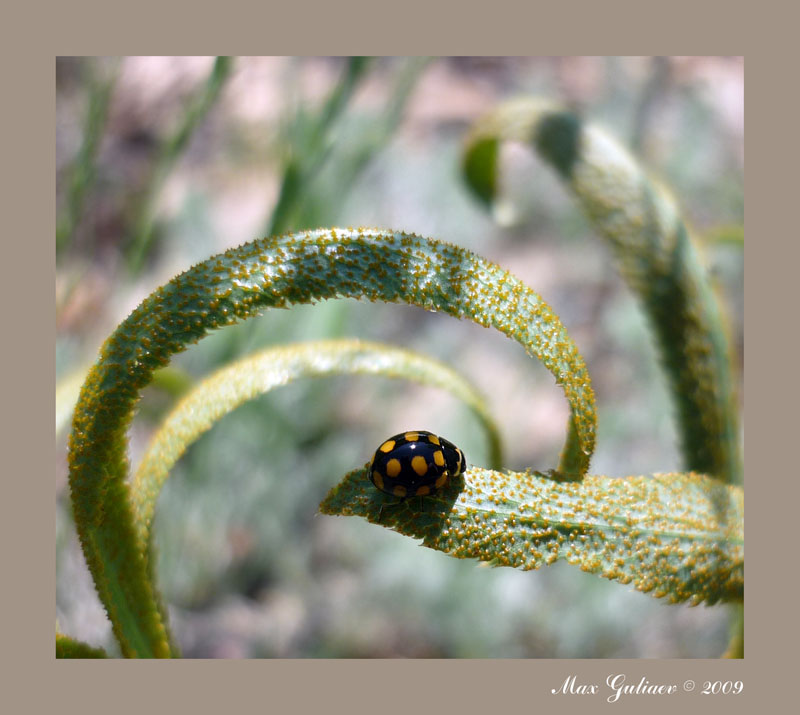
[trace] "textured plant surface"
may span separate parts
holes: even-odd
[[[256,314],[260,309],[339,296],[364,297],[372,300],[405,301],[495,327],[518,340],[553,372],[567,395],[572,411],[570,437],[562,456],[561,472],[584,474],[593,449],[595,420],[593,395],[584,363],[555,315],[535,293],[498,267],[459,248],[404,233],[339,229],[256,241],[213,258],[185,272],[144,301],[104,344],[99,362],[89,374],[76,409],[70,443],[70,481],[77,528],[88,563],[124,654],[169,655],[167,634],[158,613],[154,588],[147,576],[145,547],[134,530],[126,478],[125,434],[139,392],[151,379],[153,370],[166,364],[171,355],[203,336],[207,330]]]
[[[358,340],[310,342],[265,350],[222,369],[202,382],[181,401],[164,421],[152,440],[136,472],[131,488],[135,520],[142,539],[149,539],[157,497],[173,466],[190,444],[222,417],[246,401],[277,387],[304,377],[318,377],[337,374],[367,374],[406,379],[448,390],[470,408],[484,427],[489,443],[490,460],[497,467],[501,461],[499,434],[483,399],[465,379],[443,364],[405,350]]]
[[[475,125],[464,156],[464,172],[470,186],[483,201],[491,204],[499,194],[499,146],[502,141],[520,142],[539,152],[557,171],[576,196],[595,228],[610,241],[625,277],[642,302],[659,341],[662,356],[679,413],[680,434],[687,467],[735,483],[741,482],[738,422],[730,371],[730,357],[719,309],[708,278],[673,198],[664,187],[649,178],[627,151],[603,131],[584,121],[575,113],[543,100],[524,99],[504,104]]]
[[[153,292],[105,341],[97,361],[58,381],[56,438],[73,415],[68,457],[71,504],[83,554],[118,643],[102,650],[64,635],[57,626],[58,657],[176,657],[179,640],[187,654],[468,656],[697,652],[722,653],[721,610],[664,609],[627,591],[634,588],[671,603],[733,604],[728,657],[743,656],[743,502],[741,453],[728,340],[705,266],[674,200],[613,137],[556,103],[531,99],[498,104],[464,138],[444,128],[427,145],[418,131],[396,133],[410,93],[429,59],[383,61],[356,57],[329,64],[331,87],[312,102],[292,99],[272,108],[269,145],[277,190],[238,241],[263,231],[271,236],[210,257]],[[86,295],[80,256],[99,267],[109,240],[119,242],[120,273],[133,279],[175,250],[181,267],[231,245],[227,219],[212,227],[210,207],[229,201],[218,180],[228,160],[238,183],[253,166],[264,172],[264,145],[244,138],[263,134],[233,122],[240,84],[252,60],[197,60],[195,79],[156,134],[146,116],[126,127],[116,103],[130,96],[129,62],[75,62],[88,86],[84,133],[63,176],[57,241],[62,307]],[[586,287],[601,303],[613,280],[597,250],[569,246],[583,228],[566,208],[548,238],[549,185],[537,186],[540,244],[525,244],[514,231],[492,229],[452,179],[460,147],[466,183],[484,206],[505,217],[515,182],[503,159],[505,142],[524,145],[553,167],[598,233],[607,239],[653,330],[673,402],[684,464],[675,460],[662,393],[636,386],[656,375],[637,327],[626,336],[620,363],[603,357],[598,345],[632,326],[635,312],[581,307]],[[367,475],[370,441],[389,423],[398,428],[440,428],[465,451],[468,469],[437,495],[399,501],[375,489]],[[350,300],[278,312],[221,333],[171,366],[170,358],[212,331],[265,311],[340,297],[406,303],[498,329],[545,365],[568,399],[561,457],[556,458],[551,398],[522,400],[525,359],[493,358],[497,338],[471,343],[474,328],[409,310],[374,322],[361,322],[377,310]],[[707,246],[741,240],[738,188],[684,155],[709,142],[690,101],[680,133],[684,158],[669,162],[671,177],[698,206],[711,185],[712,214],[732,224],[704,230]],[[506,266],[526,253],[518,270],[570,319],[603,398],[602,447],[594,466],[615,476],[589,474],[596,433],[594,394],[583,358],[548,304],[509,272],[471,251],[431,239],[388,229],[307,229],[339,223],[409,221],[431,234],[443,233]],[[416,390],[397,400],[390,382],[366,393],[329,379],[279,391],[223,418],[245,402],[302,377],[376,374],[443,388],[476,417],[486,441],[439,398]],[[77,557],[68,519],[59,516],[59,612],[74,633],[86,604]],[[672,61],[659,61],[640,98],[631,145],[653,159],[652,113],[670,90]],[[508,437],[508,463],[501,456],[499,434],[483,398],[465,378],[432,358],[383,344],[317,338],[362,335],[435,354],[457,369],[477,374]],[[366,524],[312,515],[328,480],[351,469],[318,508],[325,515],[354,515],[420,542],[424,550]],[[483,571],[458,558],[527,571],[559,561],[629,587],[617,589],[567,567],[533,577],[507,569]],[[635,396],[608,398],[609,377],[629,360]],[[150,146],[149,169],[123,173],[109,159]],[[246,637],[216,621],[231,606],[251,612]],[[380,75],[389,97],[377,110],[354,100]],[[638,633],[642,618],[662,619],[667,648]],[[715,623],[716,635],[681,646],[688,623]],[[616,94],[591,113],[625,123],[625,110]],[[564,604],[549,601],[562,578],[576,617],[563,620]],[[308,63],[288,60],[283,90],[296,86]],[[71,332],[96,345],[99,337],[67,329],[60,363],[69,366]],[[115,197],[122,222],[104,224],[103,211]],[[139,447],[146,423],[158,422],[143,459]],[[196,171],[207,155],[216,157],[211,180]],[[220,425],[173,469],[190,444],[220,421]],[[174,199],[188,179],[191,187],[178,216]],[[179,475],[157,508],[158,496],[172,471]],[[560,261],[553,285],[545,271],[551,258]],[[280,609],[292,604],[306,614],[297,620]],[[355,599],[340,588],[360,578]],[[195,385],[193,376],[224,366]],[[438,224],[439,206],[447,206],[445,227]],[[298,629],[290,640],[272,628]],[[420,196],[435,197],[435,204],[418,207]],[[362,627],[347,630],[356,613]],[[122,225],[118,238],[103,230]]]
[[[563,559],[584,569],[675,602],[714,603],[720,600],[740,600],[743,596],[743,501],[741,491],[699,474],[664,474],[624,479],[588,475],[579,483],[554,482],[552,473],[495,471],[472,467],[462,481],[436,499],[426,499],[422,514],[411,499],[393,508],[383,507],[387,500],[364,486],[367,482],[366,470],[353,471],[323,502],[322,513],[355,514],[392,527],[407,535],[422,539],[425,545],[460,558],[476,558],[494,565],[533,569]]]
[[[272,389],[302,378],[342,374],[361,374],[405,379],[447,390],[469,407],[483,427],[488,439],[491,464],[498,467],[502,459],[499,433],[483,398],[465,379],[443,364],[420,355],[389,346],[357,340],[317,341],[268,349],[228,365],[197,385],[180,401],[166,418],[152,439],[131,483],[131,496],[136,527],[142,543],[147,543],[151,570],[155,556],[152,552],[152,525],[157,499],[174,465],[187,448],[224,416],[245,402]],[[161,604],[161,618],[166,622],[168,612]]]
[[[151,579],[146,543],[135,525],[128,486],[125,433],[139,393],[151,378],[153,370],[166,364],[172,354],[216,328],[257,313],[260,309],[340,296],[363,297],[371,300],[404,301],[495,327],[515,339],[549,368],[564,391],[571,408],[567,441],[557,473],[541,478],[551,485],[564,478],[575,479],[586,473],[593,448],[595,419],[593,395],[585,365],[557,317],[535,293],[499,267],[455,246],[403,233],[365,229],[331,229],[256,241],[212,258],[175,278],[142,303],[107,341],[82,390],[75,412],[70,449],[70,480],[76,523],[86,558],[124,654],[144,656],[168,656],[171,651],[169,637],[159,610],[157,593]],[[702,507],[689,512],[701,529],[688,536],[693,548],[665,550],[658,536],[653,537],[655,549],[643,555],[635,538],[619,560],[669,562],[674,573],[689,570],[682,581],[704,587],[684,590],[671,582],[659,584],[641,576],[638,585],[677,599],[713,600],[737,595],[737,542],[740,523],[729,511],[729,498],[720,501],[724,519],[732,519],[733,539]],[[591,482],[584,481],[577,486],[564,482],[550,495],[556,505],[570,494],[577,523],[565,532],[563,524],[549,526],[545,514],[525,541],[535,555],[541,529],[553,528],[580,548],[597,549],[595,537],[581,518],[592,518]],[[508,546],[500,540],[492,548],[474,549],[476,521],[465,533],[462,553],[497,562]],[[629,572],[620,566],[614,574],[601,557],[581,563],[594,571],[630,581]],[[724,557],[709,561],[708,541],[731,542],[734,564]],[[512,478],[491,472],[485,494],[514,488]],[[622,490],[616,508],[622,519],[630,503],[629,492]],[[521,505],[537,503],[520,483]],[[458,527],[440,543],[453,551]],[[490,518],[484,546],[492,544]],[[648,528],[659,521],[655,513],[645,522]],[[615,492],[609,490],[604,499],[613,503]],[[536,555],[521,564],[536,565]],[[704,590],[708,583],[716,584],[716,591]]]
[[[531,148],[552,165],[577,198],[594,228],[609,241],[618,259],[623,276],[639,298],[659,342],[661,358],[671,384],[686,467],[732,483],[743,482],[738,419],[727,336],[710,280],[672,195],[650,177],[620,144],[600,129],[583,121],[579,115],[547,100],[527,98],[508,102],[491,112],[474,126],[463,157],[464,176],[477,198],[491,207],[500,195],[500,144],[504,141],[518,142]],[[743,656],[743,618],[738,613],[729,655]]]

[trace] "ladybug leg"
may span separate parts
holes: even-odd
[[[385,508],[392,508],[396,507],[400,505],[406,501],[407,497],[400,497],[399,501],[388,504],[383,503],[380,508],[379,513],[378,523],[382,523],[383,512]]]

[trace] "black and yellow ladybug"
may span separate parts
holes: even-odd
[[[446,486],[450,478],[460,475],[466,467],[465,457],[462,450],[449,441],[430,432],[421,430],[403,432],[383,442],[376,451],[369,469],[370,480],[379,490],[403,499],[418,496],[432,495]]]

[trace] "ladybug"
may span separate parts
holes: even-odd
[[[369,478],[379,490],[402,499],[418,496],[432,495],[447,485],[449,478],[461,475],[467,466],[462,450],[449,441],[430,432],[422,430],[399,433],[383,442],[376,451],[369,468]]]

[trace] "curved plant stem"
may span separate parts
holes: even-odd
[[[675,200],[665,188],[647,176],[633,157],[611,137],[573,113],[550,102],[534,99],[511,101],[491,112],[475,126],[467,144],[463,166],[466,179],[478,198],[491,206],[499,192],[499,142],[516,141],[530,146],[555,168],[580,203],[596,230],[608,239],[619,260],[623,276],[640,299],[656,335],[678,413],[678,426],[686,467],[734,484],[742,483],[743,471],[736,401],[727,336],[721,312],[696,246],[681,217]],[[732,654],[743,653],[743,618],[740,606],[734,618],[736,632],[728,652]],[[654,77],[654,83],[664,82],[660,69]]]
[[[144,542],[149,539],[157,497],[172,468],[188,447],[221,418],[245,402],[297,379],[347,374],[371,375],[405,379],[447,390],[471,410],[480,423],[487,438],[489,459],[494,468],[499,468],[502,457],[499,432],[483,398],[468,381],[446,365],[419,354],[387,345],[359,340],[323,340],[268,348],[222,368],[195,386],[173,409],[153,436],[131,483],[131,495],[137,527]]]
[[[499,431],[489,412],[485,400],[466,379],[444,364],[428,357],[387,345],[357,340],[322,340],[269,348],[227,365],[199,383],[176,405],[154,434],[131,483],[131,496],[136,526],[142,542],[148,544],[149,562],[153,579],[152,526],[157,499],[173,467],[189,446],[220,419],[248,400],[301,378],[348,374],[402,378],[446,390],[468,407],[479,421],[487,437],[490,465],[499,469],[502,458]],[[163,623],[169,622],[167,610],[162,603],[160,607]]]
[[[150,577],[147,548],[135,526],[127,481],[126,432],[142,389],[151,381],[154,370],[167,364],[171,356],[204,336],[208,331],[256,314],[265,308],[338,297],[358,297],[375,301],[406,302],[494,327],[520,343],[528,353],[542,361],[563,388],[571,409],[569,439],[558,469],[576,478],[586,473],[594,446],[595,422],[594,396],[584,362],[556,315],[538,295],[500,267],[455,246],[414,235],[378,229],[327,229],[254,241],[211,258],[181,274],[150,296],[121,324],[103,346],[98,362],[90,371],[75,410],[70,443],[70,487],[78,534],[92,577],[125,656],[164,657],[172,655],[169,636],[159,610],[157,593]]]
[[[531,147],[553,166],[576,197],[595,228],[608,239],[619,260],[624,277],[641,301],[656,335],[678,413],[678,426],[686,468],[709,474],[730,483],[741,483],[742,471],[737,412],[727,337],[721,313],[707,274],[673,197],[665,188],[646,175],[630,154],[608,135],[571,112],[544,100],[522,99],[503,104],[476,124],[468,141],[463,166],[468,183],[480,199],[491,206],[499,192],[499,142],[518,141]]]

